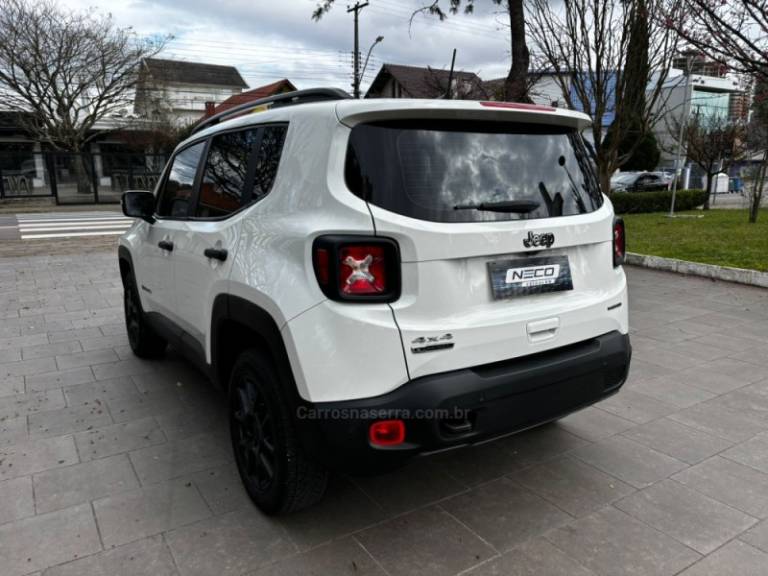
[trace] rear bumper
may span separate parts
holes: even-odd
[[[298,408],[297,419],[312,428],[311,451],[325,455],[324,459],[335,468],[352,473],[366,473],[396,468],[414,455],[477,442],[526,429],[553,420],[598,401],[618,391],[626,379],[631,357],[629,335],[612,332],[602,336],[557,349],[522,358],[417,378],[386,395],[351,401],[309,404]],[[406,441],[399,446],[383,448],[370,445],[367,430],[374,420],[401,418],[406,424]]]

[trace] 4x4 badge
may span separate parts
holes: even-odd
[[[523,240],[523,245],[527,248],[540,246],[548,248],[554,244],[555,240],[554,234],[550,233],[534,234],[533,232],[529,232],[528,237]]]
[[[415,338],[411,343],[411,351],[414,353],[421,353],[454,348],[453,337],[452,333],[446,333],[439,336],[428,336]]]

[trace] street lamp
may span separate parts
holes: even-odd
[[[358,79],[357,80],[357,85],[358,87],[364,76],[372,50],[373,50],[376,45],[384,40],[384,37],[380,35],[375,40],[370,47],[367,54],[362,70]]]
[[[675,218],[675,211],[676,195],[678,184],[678,180],[683,177],[685,158],[682,158],[682,151],[684,135],[689,113],[689,99],[692,100],[689,95],[692,70],[692,62],[693,56],[689,55],[686,60],[686,69],[685,73],[686,79],[684,93],[682,118],[680,125],[676,158],[675,163],[675,176],[672,188],[672,193],[670,209],[668,216],[671,218]],[[679,166],[682,160],[683,166]]]

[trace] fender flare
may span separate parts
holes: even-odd
[[[120,245],[118,248],[118,261],[126,261],[131,269],[135,276],[135,270],[131,254],[127,247]]]
[[[264,345],[273,362],[281,382],[284,383],[300,442],[308,454],[317,455],[323,453],[322,433],[316,422],[298,417],[300,408],[312,406],[310,402],[302,398],[298,391],[290,361],[281,331],[274,319],[267,311],[255,304],[240,297],[221,293],[214,299],[211,321],[211,357],[210,374],[216,386],[225,391],[228,389],[228,382],[223,381],[222,375],[227,373],[227,367],[219,366],[219,360],[227,354],[220,349],[223,338],[221,331],[226,322],[232,322],[258,336],[259,342]]]
[[[240,297],[226,294],[220,294],[214,299],[211,316],[211,334],[210,338],[212,371],[216,376],[217,384],[223,388],[227,388],[228,382],[220,382],[221,367],[217,365],[221,354],[220,344],[222,340],[221,329],[226,321],[233,322],[258,335],[267,346],[267,351],[273,360],[279,376],[283,382],[290,383],[293,394],[298,400],[299,396],[290,362],[280,329],[270,314],[258,305]]]

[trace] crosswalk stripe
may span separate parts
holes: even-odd
[[[81,227],[85,228],[92,227],[122,227],[126,228],[131,226],[134,222],[130,221],[121,221],[119,222],[95,222],[81,223],[69,222],[60,224],[58,223],[47,223],[25,224],[20,224],[19,227],[22,230],[31,230],[49,227],[54,227],[63,229],[72,228],[77,228]]]
[[[34,239],[58,238],[77,237],[94,236],[117,235],[121,235],[125,232],[121,229],[116,231],[112,230],[106,231],[88,232],[77,232],[41,234],[21,234],[21,240]]]
[[[82,231],[94,231],[101,230],[113,232],[125,232],[130,226],[81,226],[74,228],[59,227],[27,228],[20,228],[20,232],[23,236],[26,234],[44,232],[58,232],[64,234],[73,234]]]
[[[17,230],[21,240],[86,237],[93,236],[113,236],[122,234],[133,225],[135,220],[115,211],[102,211],[100,212],[81,212],[20,214],[16,216]]]
[[[121,217],[104,217],[100,218],[70,218],[62,219],[64,218],[48,219],[20,219],[18,224],[28,224],[51,223],[79,222],[122,221],[132,221],[132,219]]]

